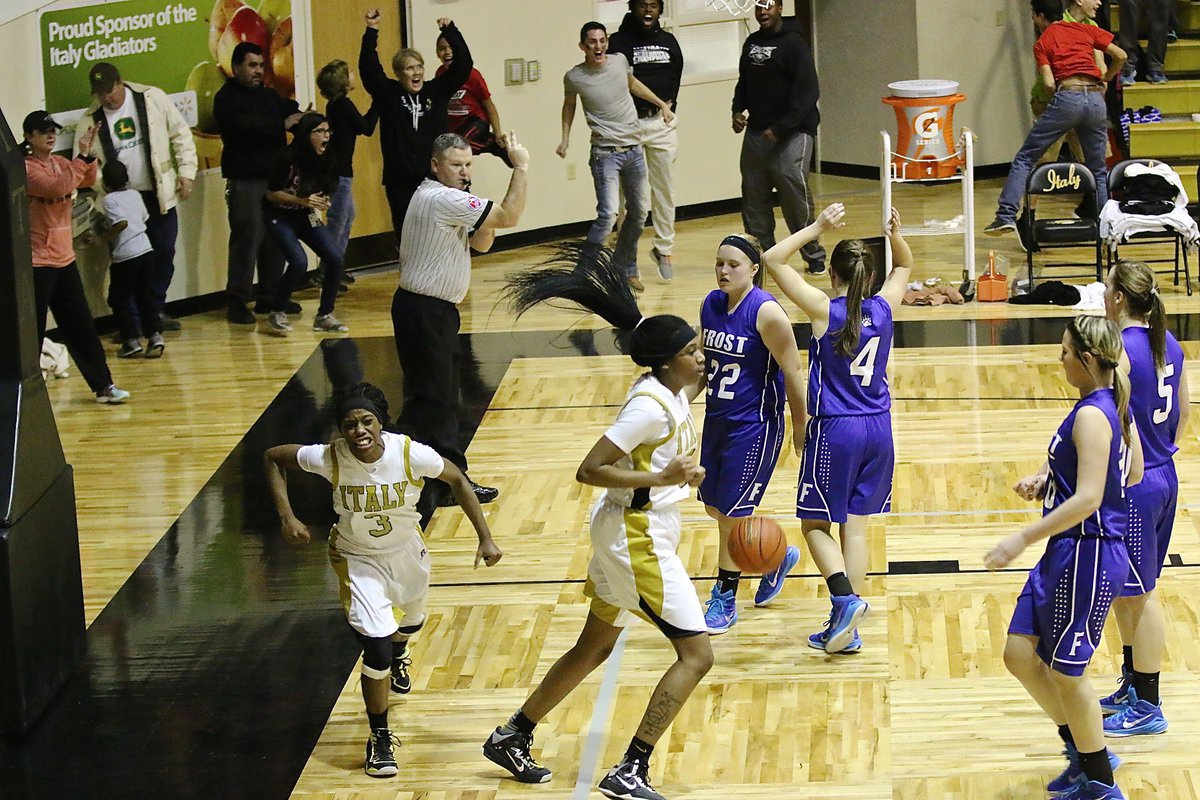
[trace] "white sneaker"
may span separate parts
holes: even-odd
[[[97,393],[95,397],[98,404],[123,404],[131,397],[131,393],[122,389],[112,384],[108,389],[101,393]]]
[[[271,312],[264,320],[263,332],[269,335],[283,337],[287,336],[292,329],[285,312]]]
[[[330,313],[328,314],[315,316],[312,327],[313,331],[326,332],[346,332],[350,329]]]
[[[656,263],[658,274],[663,281],[670,282],[673,277],[673,267],[670,254],[666,254],[660,253],[656,248],[651,248],[651,255]]]

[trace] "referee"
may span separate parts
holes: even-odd
[[[470,249],[486,253],[493,245],[496,229],[516,226],[525,205],[529,153],[509,132],[507,148],[513,171],[505,198],[499,205],[469,193],[473,154],[468,143],[459,134],[445,133],[434,139],[431,164],[433,176],[420,183],[405,214],[399,250],[400,280],[391,309],[397,351],[404,378],[404,406],[397,423],[467,474],[467,464],[458,424],[460,405],[457,363],[460,318],[457,306],[469,291],[471,272]],[[443,483],[429,480],[419,502],[422,524],[426,524],[435,507],[455,504]],[[499,490],[471,482],[472,487],[481,504],[495,500]]]

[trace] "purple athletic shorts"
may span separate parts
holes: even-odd
[[[780,454],[785,431],[784,418],[780,416],[767,422],[738,422],[706,417],[703,425],[700,463],[706,471],[705,478],[699,488],[699,498],[705,505],[714,507],[722,514],[729,517],[749,517],[761,501]]]
[[[1128,553],[1122,539],[1089,537],[1081,538],[1059,535],[1049,540],[1044,556],[1031,571],[1017,602],[1009,628],[1009,633],[1038,637],[1037,651],[1042,660],[1055,671],[1072,676],[1081,676],[1100,642],[1110,605],[1124,584],[1128,570]]]
[[[1166,558],[1172,532],[1178,497],[1178,479],[1173,461],[1168,461],[1158,466],[1145,469],[1141,482],[1126,489],[1128,520],[1125,540],[1130,560],[1130,569],[1121,596],[1135,596],[1147,593],[1154,589]]]
[[[869,415],[810,418],[806,428],[806,439],[797,494],[797,515],[800,519],[821,520],[844,523],[849,515],[863,516],[890,512],[894,454],[890,412]]]

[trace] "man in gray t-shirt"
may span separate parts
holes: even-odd
[[[637,270],[637,243],[646,219],[647,205],[646,166],[640,140],[640,129],[632,95],[659,107],[668,125],[674,116],[669,106],[633,76],[631,67],[623,54],[607,54],[608,40],[605,27],[600,22],[589,22],[582,27],[579,46],[585,55],[585,60],[564,75],[564,101],[562,115],[562,141],[556,151],[561,158],[566,157],[578,97],[583,103],[585,118],[591,131],[591,151],[589,161],[597,196],[597,217],[586,236],[589,242],[601,245],[616,223],[620,189],[625,195],[626,214],[619,233],[614,253],[614,262],[625,269],[631,286],[638,291],[644,290]]]

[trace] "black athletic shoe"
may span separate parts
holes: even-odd
[[[615,800],[666,800],[663,796],[653,789],[648,778],[648,765],[638,761],[623,761],[608,772],[598,786],[600,793]]]
[[[483,744],[482,751],[486,758],[509,771],[519,781],[525,783],[546,783],[552,778],[552,772],[535,761],[529,752],[533,736],[515,731],[507,731],[498,727]]]
[[[159,319],[160,327],[163,332],[176,332],[181,330],[181,323],[177,320],[165,314],[160,314]]]
[[[274,311],[267,302],[259,300],[254,307],[254,314],[261,315],[267,315]],[[292,301],[287,304],[285,311],[286,315],[297,315],[302,313],[302,306],[298,303]]]
[[[391,667],[391,691],[402,694],[408,694],[411,690],[411,680],[408,671],[411,665],[411,660],[406,649],[403,655],[398,658],[394,658]]]
[[[398,747],[402,744],[388,729],[379,729],[372,731],[367,743],[364,770],[368,776],[380,778],[398,775],[398,768],[392,746]]]
[[[498,498],[499,492],[497,488],[484,486],[477,483],[472,480],[468,479],[474,493],[480,504],[485,504],[493,502]],[[437,507],[453,507],[458,505],[458,501],[451,491],[446,491],[438,500]]]
[[[256,323],[254,315],[241,301],[230,302],[227,311],[227,321],[233,324],[244,325],[251,325]]]

